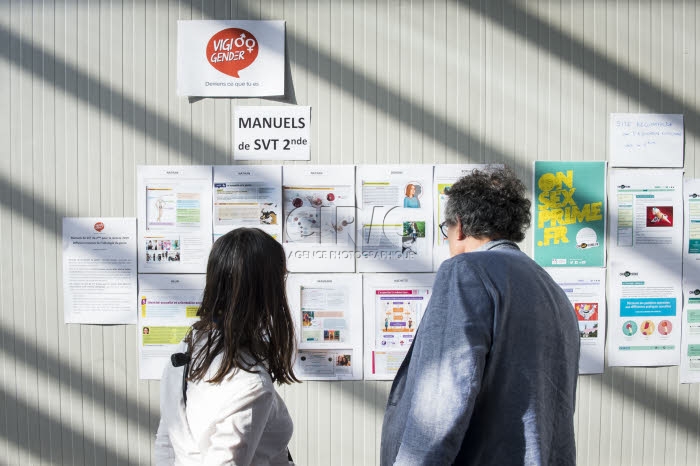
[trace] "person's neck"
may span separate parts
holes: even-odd
[[[469,236],[465,238],[465,242],[464,246],[465,248],[464,252],[472,252],[478,249],[485,244],[491,241],[491,238],[486,237],[478,238]]]
[[[477,237],[467,236],[462,239],[457,241],[455,245],[456,247],[455,255],[459,254],[472,252],[478,249],[485,244],[491,241],[493,239],[486,237]]]

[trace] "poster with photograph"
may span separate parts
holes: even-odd
[[[282,215],[281,178],[282,168],[278,165],[227,165],[214,167],[213,196],[213,226],[214,240],[226,233],[239,227],[258,228],[264,231],[280,242],[282,238]]]
[[[640,257],[658,261],[675,263],[675,268],[680,269],[682,257],[683,210],[682,189],[683,191],[682,170],[670,169],[610,169],[610,210],[609,253],[610,257],[622,262]]]
[[[549,268],[545,269],[562,288],[571,302],[578,321],[580,336],[580,347],[579,374],[595,374],[604,372],[605,327],[606,321],[605,276],[607,271],[603,268],[591,268],[569,267],[567,268]]]
[[[246,97],[283,96],[285,91],[285,21],[228,20],[178,20],[177,25],[177,96],[223,97]]]
[[[283,185],[282,189],[283,203],[283,243],[287,256],[287,266],[290,272],[355,272],[355,226],[356,220],[355,197],[355,167],[350,165],[321,166],[311,165],[285,165],[283,169]]]
[[[289,274],[287,281],[287,292],[289,303],[296,329],[299,353],[295,364],[295,371],[302,380],[362,380],[362,373],[362,276],[358,274]]]
[[[433,268],[433,235],[434,231],[433,218],[433,167],[429,165],[391,166],[382,165],[378,166],[358,166],[357,175],[358,219],[357,230],[358,272],[431,272]]]
[[[534,161],[534,194],[534,260],[543,267],[605,267],[606,171],[606,162]]]
[[[639,257],[635,260],[620,261],[611,259],[609,273],[611,313],[608,323],[608,365],[613,366],[655,366],[678,365],[680,361],[681,327],[681,308],[682,300],[680,263],[656,261],[647,258]]]
[[[683,114],[655,114],[611,113],[610,118],[610,158],[612,167],[683,167],[684,141],[684,123]]]
[[[423,273],[419,274],[365,274],[363,279],[364,319],[364,360],[364,378],[368,380],[392,380],[401,364],[412,343],[424,312],[429,302],[435,277],[435,273]]]
[[[165,365],[170,363],[170,357],[177,349],[193,323],[198,320],[197,312],[201,304],[206,278],[205,274],[139,274],[138,313],[139,371],[140,379],[160,379]]]
[[[137,291],[137,275],[136,218],[84,217],[64,217],[62,233],[63,243],[63,271],[64,323],[94,324],[136,324],[136,314],[133,304]]]
[[[442,232],[440,226],[445,221],[444,214],[445,208],[451,187],[458,179],[470,174],[474,170],[503,169],[503,164],[440,164],[434,166],[434,179],[433,183],[434,203],[434,222],[433,271],[437,271],[442,262],[450,257],[449,246],[447,238]]]
[[[205,273],[208,256],[212,242],[212,166],[137,166],[138,255],[138,273]]]

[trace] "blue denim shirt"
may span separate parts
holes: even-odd
[[[397,465],[556,465],[575,464],[575,445],[573,420],[579,355],[579,332],[574,310],[564,292],[545,271],[509,241],[492,241],[476,251],[456,256],[444,262],[437,274],[432,297],[419,326],[416,337],[392,385],[383,424],[380,459],[382,466]]]

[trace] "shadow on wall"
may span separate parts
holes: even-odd
[[[179,141],[187,141],[184,153],[197,163],[210,164],[212,160],[229,160],[229,151],[152,109],[135,99],[49,52],[0,24],[0,43],[11,45],[0,48],[0,58],[31,76],[97,110],[175,153],[184,151]],[[479,136],[460,128],[456,123],[409,100],[395,88],[386,86],[376,79],[349,66],[287,29],[287,83],[285,102],[296,102],[291,70],[293,56],[305,57],[293,63],[311,73],[318,71],[305,58],[314,57],[313,65],[319,64],[318,78],[364,102],[389,118],[447,148],[464,154],[468,148],[472,157],[464,162],[474,162],[511,160],[513,156],[483,142]],[[539,18],[513,2],[465,1],[459,2],[474,12],[576,68],[580,72],[613,89],[655,112],[676,112],[685,114],[687,132],[700,137],[699,111],[637,73],[599,53],[592,47]],[[62,374],[70,380],[76,380],[82,397],[100,402],[92,393],[100,392],[130,413],[147,412],[149,408],[138,404],[99,379],[84,379],[84,374],[56,355],[41,348],[37,342],[23,339],[9,329],[0,328],[0,349],[23,364],[44,372],[37,361],[46,361],[50,382],[58,386]],[[0,175],[0,202],[15,215],[21,216],[55,236],[59,236],[62,217],[76,215],[76,207],[65,210],[58,208],[53,200],[39,198],[32,190],[13,181],[6,172]],[[92,439],[92,435],[79,432],[31,406],[4,389],[0,394],[5,412],[36,419],[39,424],[73,439],[84,449],[120,463],[128,463],[128,457]],[[677,401],[652,387],[647,387],[651,398],[656,399],[656,412],[690,432],[698,431],[697,413],[678,411]],[[627,385],[635,385],[634,370],[607,370],[612,373],[601,376],[604,385],[625,396]],[[7,437],[23,449],[41,456],[42,444]],[[236,16],[254,18],[260,15],[239,5]],[[520,174],[531,173],[531,167],[515,161],[510,164]],[[121,105],[106,105],[94,96],[106,96],[121,101]],[[147,431],[151,428],[147,417],[137,419],[138,427]],[[351,384],[340,384],[341,389],[354,396]],[[358,81],[364,84],[363,93],[355,88]],[[436,134],[434,127],[444,127],[444,134]],[[384,404],[377,400],[375,410],[384,409]],[[191,5],[195,10],[207,2],[198,2]],[[171,133],[181,135],[176,141],[171,138]],[[294,55],[289,53],[290,44],[294,45]],[[149,131],[153,128],[166,129],[162,131]],[[207,12],[200,9],[202,16],[207,17]]]

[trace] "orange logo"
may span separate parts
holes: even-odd
[[[102,222],[98,222],[94,224],[94,228],[97,232],[101,232],[104,228],[104,224]]]

